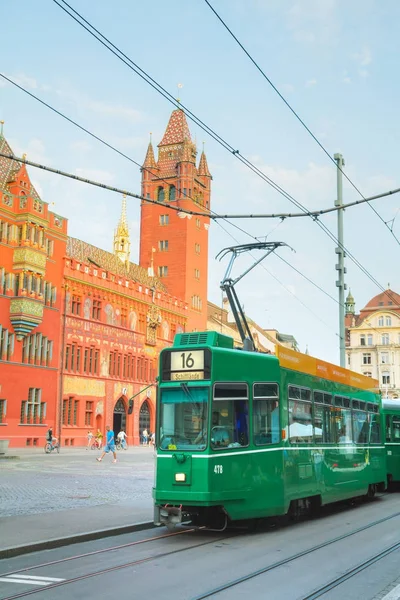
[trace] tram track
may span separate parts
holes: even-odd
[[[27,572],[33,570],[65,563],[71,561],[111,552],[125,549],[147,543],[181,535],[188,534],[195,531],[195,529],[185,529],[187,530],[182,530],[148,538],[114,546],[110,548],[105,548],[72,556],[45,562],[40,564],[30,566],[4,573],[0,573],[0,578],[13,574],[13,575]]]
[[[176,549],[163,552],[94,571],[47,585],[39,588],[31,589],[8,596],[3,600],[15,600],[33,595],[95,577],[120,570],[133,567],[199,548],[226,540],[226,536],[216,537],[210,540]],[[202,600],[213,596],[294,561],[302,558],[312,553],[393,519],[400,517],[400,511],[336,537],[295,554],[212,589],[193,598],[192,600]],[[199,530],[191,529],[183,530],[115,546],[55,560],[49,561],[1,574],[0,577],[5,577],[9,575],[16,575],[42,568],[61,564],[72,561],[133,547],[148,543],[192,533]],[[400,542],[363,563],[355,567],[344,574],[306,596],[301,600],[312,600],[316,599],[380,559],[400,548]]]
[[[336,537],[299,552],[281,560],[247,574],[236,579],[216,587],[206,592],[192,598],[191,600],[203,600],[213,597],[217,594],[228,590],[252,579],[295,561],[345,539],[400,516],[400,511],[375,521],[365,526],[360,527],[353,531]],[[312,600],[316,599],[356,574],[382,558],[400,548],[400,542],[350,570],[341,576],[333,580],[328,584],[314,591],[311,595],[306,596],[301,600]]]
[[[316,600],[324,595],[331,590],[345,582],[360,573],[367,568],[378,562],[392,553],[400,549],[400,542],[397,543],[387,548],[369,559],[350,569],[340,576],[332,580],[327,584],[315,590],[311,593],[303,597],[301,600]]]
[[[225,540],[226,536],[221,538],[217,538],[190,546],[164,552],[160,552],[154,555],[131,561],[118,565],[116,565],[60,581],[41,587],[20,592],[6,597],[2,600],[14,600],[37,594],[82,581],[87,579],[150,562],[154,560],[171,556],[190,550],[195,549]],[[116,550],[120,548],[125,548],[136,544],[171,537],[172,536],[196,531],[192,529],[161,536],[153,537],[153,538],[119,546],[111,549],[105,549],[84,554],[37,565],[0,575],[0,577],[5,577],[8,575],[15,575],[22,572],[37,569],[46,566],[63,563],[72,560],[76,560],[83,557],[92,556],[102,552],[110,552],[110,550]]]

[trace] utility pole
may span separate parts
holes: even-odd
[[[344,265],[344,261],[345,255],[343,243],[343,207],[343,197],[342,176],[342,172],[345,162],[341,154],[337,153],[333,155],[337,165],[337,199],[335,202],[335,207],[339,207],[337,214],[338,232],[337,236],[338,240],[338,246],[335,251],[338,256],[338,263],[335,265],[338,272],[338,279],[336,282],[339,294],[339,329],[340,351],[340,366],[345,368],[345,308],[344,304],[345,300],[345,296],[344,292],[347,287],[344,281],[344,276],[346,272]]]

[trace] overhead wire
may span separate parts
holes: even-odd
[[[161,205],[166,209],[193,214],[192,211],[187,210],[183,212],[181,208],[168,205],[162,202],[149,199],[124,189],[111,186],[51,167],[32,161],[26,158],[22,158],[12,154],[11,155],[4,152],[0,152],[0,156],[36,168],[86,184],[92,185],[111,192],[123,194],[128,197],[132,197],[152,204]],[[329,327],[326,323],[322,320],[286,286],[271,272],[263,265],[261,265],[263,269],[275,279],[304,306],[322,322]],[[287,261],[282,259],[290,267],[302,276],[309,282],[337,302],[336,300],[310,279],[299,271]],[[238,230],[255,240],[259,241],[259,239],[237,225]],[[219,226],[233,239],[238,243],[237,239],[221,225],[220,221],[216,221]],[[230,225],[234,225],[228,221],[226,222]],[[198,213],[204,216],[204,213]],[[254,255],[250,255],[254,258]]]
[[[260,169],[254,165],[229,144],[211,128],[207,125],[186,107],[182,104],[177,103],[176,99],[159,84],[116,46],[101,33],[87,20],[64,0],[60,0],[65,6],[62,6],[58,0],[52,1],[111,52],[170,102],[184,111],[186,115],[209,135],[231,153],[239,160],[263,179],[272,187],[315,221],[325,232],[347,255],[368,278],[384,292],[385,289],[353,255],[346,248],[324,224],[303,205],[270,178]],[[66,6],[74,12],[76,17],[64,7]],[[89,27],[84,24],[85,22]]]
[[[364,200],[366,200],[369,206],[376,215],[389,230],[396,241],[398,245],[400,245],[400,241],[394,233],[392,229],[375,208],[365,197],[360,190],[341,167],[337,164],[335,160],[324,146],[282,94],[267,75],[261,67],[248,51],[238,38],[208,0],[204,0],[207,5],[236,42],[268,83],[277,94],[308,133],[314,140],[329,159],[342,174],[350,184]]]

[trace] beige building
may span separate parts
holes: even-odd
[[[207,330],[215,331],[229,336],[234,339],[235,346],[242,346],[241,339],[235,323],[234,318],[229,306],[228,300],[225,297],[222,308],[208,301]],[[256,347],[259,351],[274,354],[277,345],[286,347],[294,350],[298,350],[296,339],[291,335],[281,334],[276,330],[265,330],[252,320],[246,315],[250,330],[252,334]]]
[[[370,300],[359,314],[355,314],[355,301],[350,291],[346,300],[346,342],[347,368],[371,377],[378,379],[383,397],[394,398],[400,398],[400,295],[389,289]]]

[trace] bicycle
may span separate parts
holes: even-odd
[[[102,441],[98,439],[96,439],[92,442],[91,446],[91,450],[101,449],[102,445]]]
[[[124,446],[122,442],[118,440],[116,443],[116,449],[119,450],[125,449],[126,451],[128,448],[128,443],[127,445],[126,440]]]
[[[59,443],[57,440],[53,439],[51,442],[49,441],[46,442],[44,449],[45,453],[50,453],[55,450],[56,450],[58,454],[60,452],[60,448]]]

